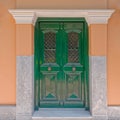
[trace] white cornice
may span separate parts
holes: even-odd
[[[16,24],[35,24],[36,21],[38,17],[85,17],[85,18],[89,25],[90,24],[107,24],[108,20],[109,19],[111,15],[115,10],[40,10],[42,9],[36,10],[31,10],[25,9],[27,10],[19,9],[12,9],[8,11],[13,15],[13,16],[16,21]]]
[[[13,10],[9,10],[9,11],[13,16],[16,22],[16,24],[32,24],[33,23],[34,15],[35,14],[34,10],[23,10],[11,9]]]

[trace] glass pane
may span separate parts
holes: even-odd
[[[46,34],[45,32],[44,41],[44,50],[45,48],[44,53],[44,62],[47,63],[54,63],[56,60],[55,55],[56,57],[56,34],[53,32],[47,32]]]
[[[79,48],[78,50],[79,46],[79,34],[75,32],[71,32],[69,33],[68,34],[68,62],[71,63],[78,63],[79,61]]]

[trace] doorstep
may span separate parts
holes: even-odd
[[[32,120],[92,120],[92,117],[89,111],[84,110],[86,109],[76,108],[41,108],[37,111],[35,111],[32,117]]]

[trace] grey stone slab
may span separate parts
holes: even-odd
[[[31,120],[93,120],[90,118],[34,118]]]
[[[113,117],[109,117],[108,120],[120,120],[120,117],[115,116]]]
[[[39,111],[35,111],[32,118],[34,120],[92,120],[92,118],[89,111],[83,110],[85,109],[75,108],[74,109],[68,108],[70,109],[66,108],[43,108],[39,109]]]
[[[107,86],[106,71],[106,57],[104,56],[91,56],[90,59],[90,79],[89,83],[90,87],[90,109],[93,117],[94,116],[106,116],[107,118]]]
[[[92,118],[81,118],[83,117],[79,118],[68,118],[58,117],[60,118],[56,117],[54,118],[52,117],[50,118],[34,118],[31,120],[92,120]]]
[[[17,115],[16,118],[16,120],[32,120],[32,116],[30,115]]]
[[[15,120],[18,120],[18,115],[23,114],[24,116],[26,115],[30,115],[32,116],[34,104],[33,105],[34,101],[34,90],[33,92],[34,85],[34,81],[33,76],[34,72],[33,61],[33,56],[17,56],[16,60],[17,62],[17,69],[16,67],[17,73],[16,79],[17,84],[16,91],[17,94],[16,99],[16,117],[17,119]]]
[[[75,109],[69,108],[70,109],[66,108],[40,108],[39,111],[35,111],[33,115],[33,117],[40,117],[38,116],[43,117],[91,117],[90,112],[83,109],[78,108],[80,109],[74,108]]]
[[[16,106],[9,106],[5,105],[7,106],[0,106],[0,120],[15,120],[16,118]]]
[[[93,116],[92,120],[108,120],[108,116],[104,116],[100,115],[101,116]]]
[[[120,106],[108,106],[108,116],[109,120],[120,120]]]

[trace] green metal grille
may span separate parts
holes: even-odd
[[[44,37],[45,35],[44,40],[44,50],[45,48],[44,53],[44,57],[45,63],[55,63],[56,59],[55,57],[56,53],[56,34],[53,32],[49,32],[45,33]]]
[[[71,63],[79,63],[79,48],[78,50],[79,46],[79,34],[75,32],[72,32],[68,33],[68,62]]]

